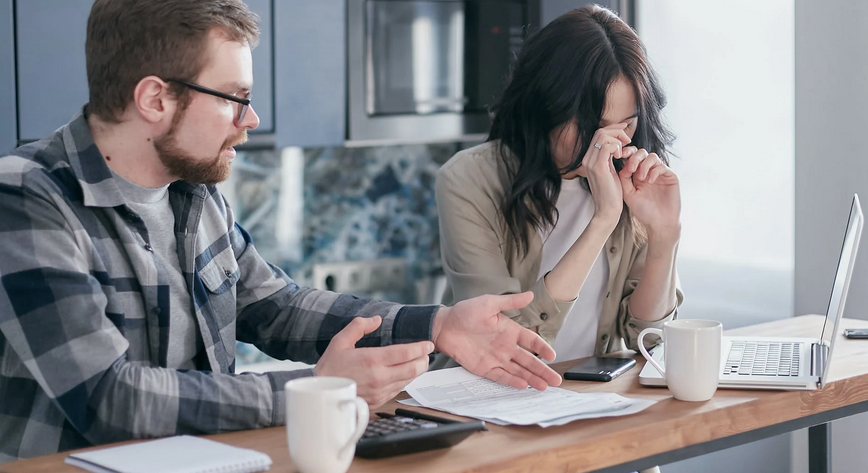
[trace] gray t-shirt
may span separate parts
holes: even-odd
[[[128,206],[141,216],[147,228],[151,246],[158,262],[167,272],[170,290],[170,323],[167,367],[179,369],[196,369],[195,358],[204,346],[197,332],[197,324],[193,315],[191,298],[180,265],[177,249],[177,243],[174,232],[174,215],[169,202],[168,185],[160,188],[148,188],[136,185],[113,172],[118,188],[126,198]]]

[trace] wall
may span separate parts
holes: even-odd
[[[637,2],[637,27],[669,98],[665,116],[678,137],[673,150],[676,157],[671,163],[681,179],[683,236],[679,252],[679,273],[686,299],[679,316],[720,320],[726,329],[793,316],[793,230],[794,226],[793,97],[793,6],[791,0],[771,0],[763,2],[685,2],[674,0]],[[665,473],[695,472],[718,473],[737,471],[771,473],[789,472],[790,436],[781,436],[665,466]]]
[[[825,312],[851,197],[854,192],[859,193],[864,207],[868,193],[868,163],[858,145],[868,123],[868,65],[863,47],[868,43],[868,2],[840,0],[795,0],[796,165],[795,182],[798,190],[795,201],[795,308],[797,313]],[[833,472],[866,472],[868,467],[863,450],[867,432],[868,414],[833,422]],[[844,316],[849,318],[868,319],[868,251],[863,243],[855,268]],[[807,435],[802,431],[794,440],[793,457],[794,473],[807,472]]]
[[[386,292],[365,294],[388,300],[410,303],[417,302],[417,281],[441,272],[438,223],[433,189],[435,175],[440,166],[458,150],[474,143],[456,143],[355,148],[287,148],[277,151],[252,151],[237,154],[229,181],[220,184],[220,188],[236,212],[238,221],[251,233],[257,249],[265,259],[279,266],[301,285],[312,286],[313,265],[320,263],[365,260],[393,257],[403,258],[407,261],[406,284]],[[267,360],[265,356],[250,346],[241,344],[238,350],[239,365]]]

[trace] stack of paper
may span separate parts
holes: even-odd
[[[538,425],[544,427],[564,424],[580,419],[628,415],[638,412],[654,404],[652,400],[627,398],[613,393],[579,393],[563,389],[551,387],[542,392],[531,388],[520,390],[472,374],[460,367],[425,373],[409,384],[406,389],[413,399],[399,402],[409,405],[416,405],[482,420],[500,425]]]

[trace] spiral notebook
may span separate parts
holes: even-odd
[[[273,462],[269,456],[258,451],[230,446],[225,444],[201,438],[189,436],[177,436],[162,439],[80,453],[71,454],[65,459],[65,463],[96,473],[151,473],[155,472],[176,473],[250,473],[268,470]]]

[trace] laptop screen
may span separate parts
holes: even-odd
[[[838,330],[839,321],[843,316],[844,307],[863,226],[863,216],[858,195],[854,195],[851,206],[848,225],[845,234],[833,285],[821,339],[824,346],[828,347],[828,352],[821,379],[823,385],[828,378],[829,362]]]

